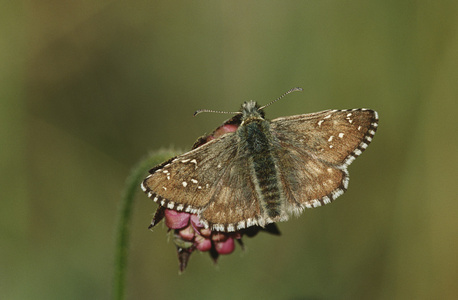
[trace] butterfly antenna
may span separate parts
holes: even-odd
[[[277,101],[281,99],[287,95],[293,92],[299,91],[303,91],[304,90],[300,87],[296,87],[289,90],[282,95],[276,99],[265,105],[259,108],[261,110],[269,106]]]
[[[201,113],[206,112],[216,113],[227,114],[240,114],[240,112],[233,112],[219,111],[204,109],[200,109],[196,111],[193,116],[195,116]]]

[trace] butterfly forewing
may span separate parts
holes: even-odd
[[[151,170],[152,174],[145,179],[142,186],[149,197],[162,206],[171,209],[199,214],[202,223],[207,227],[220,231],[233,231],[251,226],[257,223],[257,217],[260,213],[259,207],[254,188],[249,176],[248,158],[238,152],[236,136],[233,132],[221,137],[173,159]],[[216,146],[220,151],[214,151]]]
[[[329,110],[316,113],[286,117],[275,119],[271,122],[271,127],[276,136],[283,143],[288,144],[305,150],[310,154],[313,159],[318,159],[336,165],[349,165],[354,158],[361,154],[367,147],[375,133],[378,125],[378,117],[375,111],[367,109],[354,109],[350,110]]]
[[[211,141],[204,145],[177,157],[151,170],[149,175],[143,182],[142,187],[151,199],[163,206],[175,210],[196,213],[200,212],[210,201],[220,179],[224,174],[223,170],[229,167],[236,154],[236,149],[235,136],[232,134],[227,134],[218,139]],[[220,151],[215,151],[215,147],[223,146]]]

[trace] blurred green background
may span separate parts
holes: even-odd
[[[179,277],[175,247],[167,239],[165,227],[159,226],[153,233],[147,229],[156,205],[139,191],[135,205],[127,293],[129,299],[408,299],[456,299],[458,295],[458,205],[457,192],[458,26],[458,1],[74,1],[41,1],[2,2],[0,26],[0,139],[1,183],[0,299],[110,299],[117,211],[126,178],[132,167],[152,150],[173,146],[186,151],[197,137],[217,127],[229,115],[205,114],[192,118],[195,109],[237,110],[243,101],[252,99],[264,104],[296,85],[305,88],[303,93],[294,93],[266,110],[268,118],[332,109],[368,107],[380,112],[379,129],[369,149],[350,167],[351,178],[349,191],[330,206],[306,211],[302,216],[280,224],[281,237],[264,234],[244,239],[247,250],[221,257],[216,268],[207,255],[193,254],[186,272]]]

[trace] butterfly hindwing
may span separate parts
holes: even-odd
[[[224,170],[219,182],[215,183],[216,187],[207,206],[205,207],[200,216],[202,221],[208,227],[218,231],[233,231],[246,228],[257,224],[264,225],[261,217],[260,202],[256,193],[256,188],[251,178],[248,157],[239,152],[236,158],[230,162]]]
[[[343,193],[346,189],[348,185],[348,172],[344,169],[335,166],[326,162],[315,159],[306,151],[291,144],[282,143],[281,155],[278,156],[278,162],[281,180],[286,199],[288,200],[288,211],[297,213],[301,212],[304,207],[310,208],[320,206],[329,203]]]

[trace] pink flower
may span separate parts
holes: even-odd
[[[174,230],[174,236],[173,240],[177,248],[178,256],[180,263],[180,272],[183,272],[187,265],[187,262],[191,253],[196,250],[203,252],[209,252],[215,262],[219,255],[231,254],[235,248],[235,244],[234,239],[241,239],[241,233],[230,233],[212,232],[211,230],[207,229],[200,223],[197,215],[165,209],[164,213],[166,226]]]
[[[173,230],[173,241],[176,247],[179,261],[179,269],[180,273],[184,272],[188,262],[191,253],[195,251],[208,252],[215,263],[216,263],[220,255],[226,255],[232,253],[235,249],[235,240],[243,247],[242,237],[245,235],[252,237],[262,230],[276,235],[280,234],[275,224],[270,224],[263,228],[256,226],[234,232],[224,232],[212,231],[206,228],[201,224],[197,215],[167,209],[159,206],[153,219],[152,227],[164,218],[169,231]]]
[[[230,254],[235,249],[234,238],[241,238],[240,233],[227,233],[213,232],[203,226],[199,221],[198,216],[183,212],[179,212],[167,209],[165,211],[165,222],[167,227],[175,230],[175,239],[180,239],[180,247],[182,244],[181,242],[192,242],[192,246],[198,250],[203,252],[211,250],[213,246],[218,254]]]

